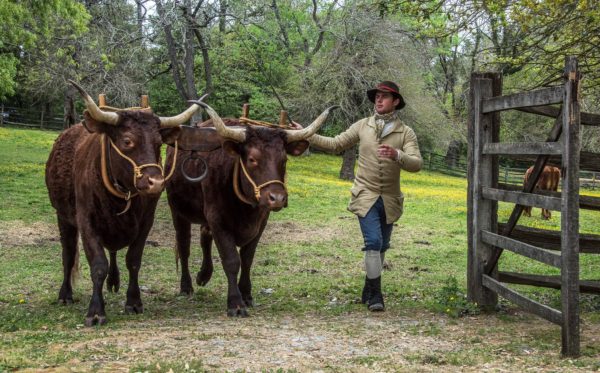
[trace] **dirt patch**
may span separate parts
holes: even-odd
[[[27,224],[22,221],[6,221],[0,224],[0,247],[14,247],[25,246],[48,245],[59,242],[59,235],[57,225],[41,222],[27,223]]]
[[[69,371],[99,370],[104,371],[127,371],[135,366],[158,367],[167,365],[183,367],[187,364],[212,371],[269,371],[278,369],[304,371],[401,372],[424,372],[451,371],[471,372],[488,371],[522,371],[532,368],[537,372],[585,371],[573,365],[559,366],[567,362],[560,358],[558,349],[541,351],[535,348],[530,335],[534,331],[552,333],[555,328],[545,321],[533,318],[517,337],[521,341],[515,351],[507,351],[507,346],[514,346],[515,331],[503,332],[503,322],[492,316],[483,316],[454,320],[427,313],[407,316],[398,316],[391,313],[375,314],[366,313],[338,316],[305,316],[282,318],[255,316],[245,319],[229,319],[223,316],[206,320],[174,319],[148,322],[143,325],[133,322],[115,329],[105,329],[100,332],[93,329],[79,330],[90,337],[86,342],[68,344],[55,344],[48,347],[52,350],[81,356],[69,363]],[[481,359],[477,351],[482,348],[498,353],[496,360]],[[53,368],[48,371],[60,371],[65,368]],[[594,336],[597,330],[586,333]],[[454,356],[459,356],[458,360],[452,360]]]
[[[270,221],[266,227],[260,242],[264,245],[273,244],[278,242],[299,243],[306,243],[331,240],[337,237],[342,237],[346,234],[344,226],[329,226],[314,228],[292,222]],[[0,228],[0,247],[13,247],[58,244],[60,241],[58,227],[54,224],[40,222],[26,223],[20,221],[3,222]],[[147,239],[147,246],[175,248],[175,233],[171,220],[156,220]],[[192,225],[192,245],[199,245],[200,237],[200,225]]]

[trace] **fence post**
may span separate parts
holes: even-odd
[[[470,99],[468,135],[469,142],[468,191],[468,269],[467,276],[469,301],[478,303],[484,310],[491,310],[497,305],[498,297],[496,293],[483,286],[483,276],[486,264],[495,252],[492,246],[483,242],[481,238],[481,231],[497,232],[497,202],[483,199],[480,188],[497,186],[499,172],[497,159],[492,156],[483,154],[483,144],[496,141],[496,129],[498,121],[493,113],[487,114],[482,113],[482,99],[494,96],[494,84],[500,80],[494,76],[482,74],[471,74],[471,94]]]
[[[4,116],[4,106],[3,102],[0,106],[0,126],[3,126],[4,122],[3,124]]]
[[[562,185],[561,234],[561,251],[562,263],[561,276],[562,280],[561,289],[563,323],[562,328],[562,355],[575,357],[580,355],[580,331],[579,288],[579,190],[580,146],[580,125],[579,88],[580,75],[575,57],[566,57],[565,62],[565,75],[562,121],[563,134],[562,141],[563,145],[562,168],[564,172]]]
[[[431,170],[432,168],[432,154],[430,151],[428,154],[428,170]]]

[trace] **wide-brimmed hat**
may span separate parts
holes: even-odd
[[[398,85],[393,82],[389,81],[383,81],[378,84],[375,88],[367,90],[367,96],[371,102],[375,103],[375,96],[378,91],[391,93],[395,97],[400,99],[399,105],[396,105],[396,110],[402,109],[405,105],[405,101],[399,91]]]

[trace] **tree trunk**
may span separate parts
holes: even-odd
[[[347,180],[354,180],[354,171],[356,160],[356,146],[353,147],[344,151],[343,155],[343,159],[342,166],[340,172],[340,179]]]
[[[173,76],[174,82],[178,91],[180,95],[184,100],[188,100],[187,94],[180,73],[180,68],[179,59],[177,55],[176,44],[173,36],[171,24],[166,20],[166,15],[161,0],[156,0],[156,6],[157,12],[162,20],[164,24],[163,28],[165,35],[165,39],[167,46],[168,53],[171,64],[171,69]]]
[[[75,88],[69,84],[66,90],[64,98],[64,103],[63,105],[64,109],[63,124],[63,128],[66,129],[70,127],[78,122],[78,118],[76,113],[74,101],[75,92]]]
[[[226,17],[228,5],[226,0],[222,0],[220,1],[219,12],[219,33],[224,34],[226,30]]]

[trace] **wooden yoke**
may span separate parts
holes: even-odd
[[[140,101],[140,107],[119,108],[113,107],[106,105],[106,94],[98,94],[98,105],[100,109],[114,112],[118,111],[127,110],[133,110],[150,109],[148,95],[142,95]]]
[[[248,125],[262,126],[267,127],[276,127],[286,129],[291,127],[288,123],[288,116],[287,111],[282,110],[280,113],[279,122],[278,124],[274,124],[269,122],[262,121],[250,119],[249,116],[250,105],[248,103],[244,103],[242,109],[242,113],[239,119],[241,123]]]
[[[279,123],[279,127],[281,127],[283,128],[287,126],[288,118],[287,111],[281,110],[280,113]]]

